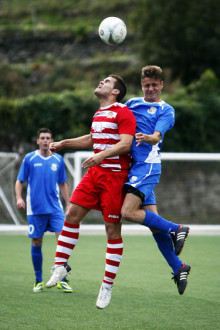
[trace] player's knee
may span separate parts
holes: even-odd
[[[128,221],[132,221],[134,217],[133,212],[131,212],[128,208],[124,207],[122,207],[121,214],[121,215],[123,219]]]
[[[113,223],[105,222],[106,234],[108,239],[110,240],[114,239],[118,239],[121,238],[121,223]]]
[[[78,224],[80,221],[80,219],[77,211],[71,204],[66,211],[65,221],[72,224]]]
[[[75,223],[77,215],[76,217],[76,214],[73,212],[71,212],[70,207],[66,212],[66,216],[65,221],[69,223]]]
[[[32,245],[36,247],[38,247],[42,245],[42,238],[32,238],[31,242],[32,240]]]
[[[138,209],[122,208],[121,213],[123,219],[130,222],[137,223],[141,224],[142,223],[144,219],[145,213],[143,210]]]

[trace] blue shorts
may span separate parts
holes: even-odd
[[[61,232],[64,222],[65,216],[66,215],[62,212],[59,213],[54,215],[54,214],[29,215],[27,216],[28,222],[28,229],[29,235],[28,233],[29,238],[39,238],[43,237],[43,236],[46,231],[55,232]]]
[[[130,180],[124,184],[129,185],[138,190],[144,195],[144,199],[142,205],[149,205],[156,204],[156,200],[154,192],[154,189],[159,182],[161,173],[161,164],[159,163],[151,163],[137,162],[133,162],[130,171],[128,178]]]

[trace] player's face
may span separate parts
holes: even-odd
[[[43,150],[45,151],[49,150],[49,144],[54,141],[53,140],[51,137],[51,134],[49,133],[42,133],[39,136],[38,140],[37,138],[37,144],[39,145],[39,149],[43,151]]]
[[[141,83],[145,101],[150,102],[157,102],[161,101],[160,96],[161,91],[163,87],[163,81],[158,80],[154,78],[144,78]]]
[[[109,96],[113,93],[115,81],[116,81],[115,78],[111,77],[108,77],[103,80],[99,82],[99,84],[95,90],[94,89],[94,94],[97,96]]]

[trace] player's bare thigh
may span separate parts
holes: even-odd
[[[145,212],[141,209],[141,206],[142,202],[140,198],[132,193],[127,193],[121,210],[122,218],[126,219],[128,221],[135,222],[139,223],[139,219],[141,216],[141,218],[145,216]]]

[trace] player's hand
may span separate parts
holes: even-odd
[[[62,145],[61,142],[53,142],[49,144],[50,155],[51,155],[58,151],[62,149]]]
[[[17,201],[17,207],[20,209],[25,209],[25,203],[23,199],[22,198],[18,198]]]
[[[102,153],[98,153],[87,159],[82,163],[82,168],[87,168],[92,167],[96,165],[100,164],[103,159],[103,158],[100,154]]]
[[[141,133],[136,133],[135,136],[136,142],[136,146],[139,146],[143,141],[144,143],[144,138],[145,134],[144,134],[140,132]]]

